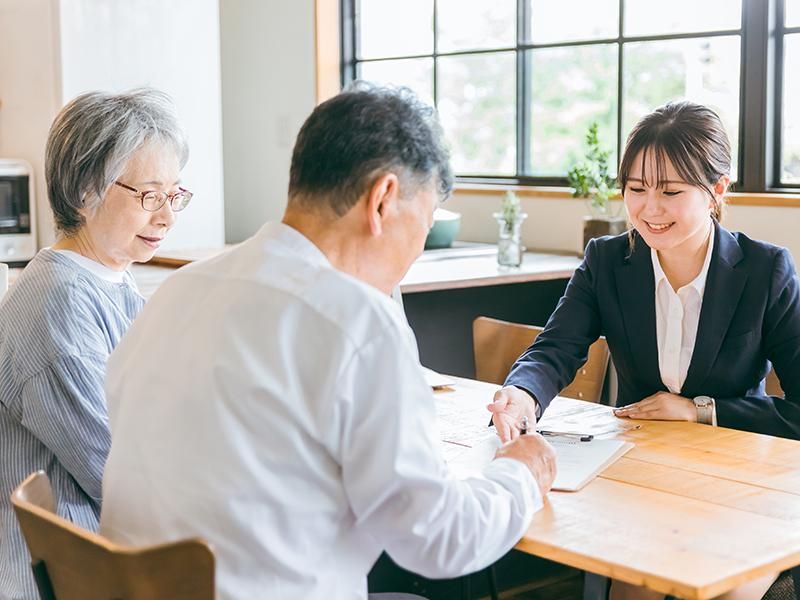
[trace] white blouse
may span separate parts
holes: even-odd
[[[710,238],[702,269],[695,279],[675,292],[671,286],[661,266],[656,249],[650,249],[655,279],[655,299],[658,355],[660,372],[663,384],[674,394],[679,394],[684,383],[694,350],[707,275],[714,244],[714,227],[711,226]]]

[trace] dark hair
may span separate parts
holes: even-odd
[[[635,159],[641,153],[642,177],[646,179],[645,168],[649,152],[653,153],[656,170],[656,185],[662,185],[666,179],[666,160],[670,160],[681,179],[706,191],[714,201],[713,217],[718,221],[722,218],[723,204],[714,194],[713,187],[721,177],[731,173],[731,152],[729,140],[718,114],[707,107],[687,101],[665,104],[643,118],[634,126],[628,137],[618,171],[618,181],[623,194]]]
[[[402,197],[410,197],[420,185],[428,184],[434,176],[441,198],[447,197],[452,190],[453,178],[441,128],[434,109],[420,102],[408,88],[388,88],[357,82],[341,93],[316,107],[301,128],[294,147],[290,171],[289,194],[290,201],[320,203],[338,216],[344,216],[379,176],[391,171],[399,177]]]
[[[95,92],[82,94],[71,101],[59,112],[50,129],[45,152],[45,173],[49,198],[57,229],[65,235],[74,235],[85,223],[81,209],[96,210],[102,203],[107,191],[124,171],[130,159],[145,145],[153,143],[163,144],[174,149],[182,169],[188,159],[188,147],[185,135],[176,120],[171,99],[165,93],[149,88],[141,88],[118,94]]]

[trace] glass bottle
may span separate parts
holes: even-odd
[[[503,213],[499,212],[493,215],[496,219],[499,226],[498,247],[497,260],[499,265],[505,267],[519,267],[522,261],[522,257],[524,249],[520,240],[520,228],[523,222],[528,216],[524,213],[519,213],[514,221],[509,222],[504,217]]]

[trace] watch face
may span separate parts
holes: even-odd
[[[712,399],[707,396],[699,396],[692,399],[697,407],[709,407],[712,403]]]

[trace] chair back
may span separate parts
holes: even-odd
[[[154,598],[168,598],[176,600],[214,600],[214,557],[210,548],[203,540],[193,539],[144,548],[129,548],[116,545],[98,535],[82,529],[55,514],[56,503],[47,475],[41,471],[31,475],[12,493],[11,500],[32,558],[33,571],[43,600],[150,600]]]
[[[775,369],[771,369],[766,379],[766,391],[768,395],[781,397],[786,396],[780,384],[780,382],[774,370]]]
[[[476,379],[492,383],[502,384],[515,361],[535,340],[543,328],[484,317],[478,317],[473,322],[473,343],[476,372]],[[606,339],[601,337],[590,346],[587,361],[578,370],[574,379],[560,394],[569,397],[594,402],[600,402],[609,360],[609,353]]]

